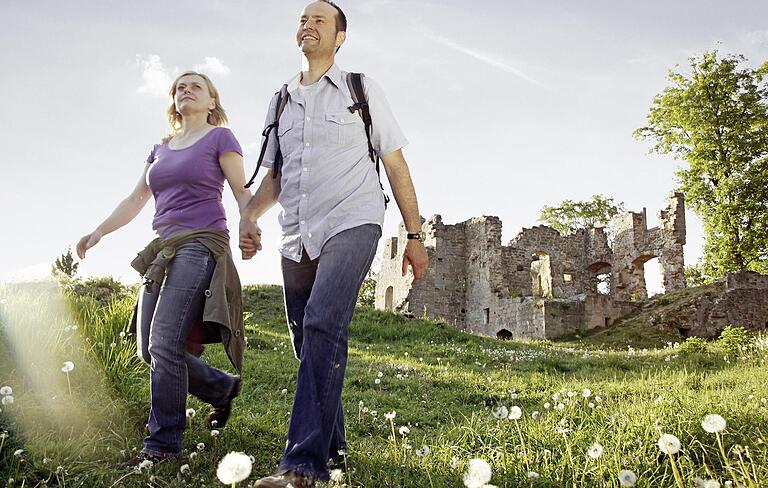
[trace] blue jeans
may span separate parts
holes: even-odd
[[[366,224],[339,233],[325,243],[318,258],[310,261],[305,251],[299,264],[283,257],[282,264],[287,321],[296,356],[300,361],[296,390],[286,446],[280,466],[280,470],[290,470],[327,480],[329,476],[327,464],[329,458],[337,456],[340,449],[346,450],[343,413],[341,398],[348,352],[348,327],[352,318],[360,287],[371,265],[382,229],[376,224]]]
[[[143,452],[161,457],[178,455],[182,450],[181,436],[186,426],[186,400],[188,392],[213,406],[220,406],[228,400],[236,382],[236,378],[209,365],[187,351],[186,341],[191,327],[202,319],[204,301],[216,262],[209,250],[199,242],[193,241],[178,248],[175,256],[168,266],[165,280],[161,287],[156,283],[144,288],[140,295],[137,342],[140,356],[150,365],[151,403],[149,418],[149,434],[144,440]]]

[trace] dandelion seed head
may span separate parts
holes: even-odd
[[[196,414],[196,411],[192,408],[190,408],[186,410],[186,417],[189,419],[194,418]]]
[[[507,417],[509,413],[507,407],[502,405],[497,407],[492,411],[492,413],[493,417],[497,419],[503,419]]]
[[[532,479],[539,479],[540,477],[539,473],[538,473],[534,471],[529,471],[527,474],[527,478]]]
[[[399,432],[401,436],[404,436],[410,433],[410,429],[406,426],[402,426],[399,428]]]
[[[487,484],[491,480],[492,470],[489,464],[485,460],[477,458],[469,460],[468,468],[463,479],[464,483],[467,488],[480,488]]]
[[[343,471],[340,469],[332,469],[330,473],[330,480],[337,483],[341,483],[343,481],[344,477]]]
[[[250,457],[243,453],[239,452],[229,452],[219,463],[216,473],[217,477],[223,484],[228,485],[238,483],[246,479],[251,474],[252,464]]]
[[[726,423],[725,419],[721,416],[717,414],[710,414],[705,416],[701,423],[702,427],[706,432],[711,433],[718,433],[723,431],[726,427]]]
[[[522,411],[520,407],[518,406],[514,406],[510,408],[509,413],[509,417],[507,417],[511,420],[519,420],[522,416]]]
[[[215,429],[210,431],[210,435],[213,437],[216,437],[220,435],[220,431]]]
[[[0,403],[5,406],[6,405],[10,405],[14,403],[14,397],[11,395],[5,395],[7,396],[3,396],[1,400],[0,398]]]
[[[618,475],[619,481],[621,487],[634,487],[637,481],[637,475],[630,470],[621,470]]]
[[[385,418],[388,420],[394,420],[396,416],[396,412],[394,411],[386,413],[385,414]]]
[[[590,389],[586,388],[584,388],[582,394],[582,395],[584,398],[588,398],[591,396],[591,392]]]
[[[13,392],[12,388],[9,386],[2,386],[4,387],[0,388],[0,395],[4,396],[11,395]]]
[[[24,450],[22,449],[18,449],[14,451],[14,456],[17,457],[22,457],[24,453]]]
[[[540,412],[538,411],[534,411],[533,413],[532,411],[531,418],[535,420],[539,418],[540,414]]]
[[[183,464],[180,468],[180,473],[183,474],[189,474],[190,472],[190,468],[189,464]]]
[[[375,384],[377,385],[381,384],[381,380],[380,378],[376,378],[374,381]]]
[[[196,449],[199,451],[201,451],[205,449],[205,444],[201,442],[196,445]]]
[[[587,453],[588,456],[593,459],[597,459],[602,455],[604,450],[601,444],[597,443],[594,443],[588,448]]]
[[[679,439],[675,436],[671,434],[663,434],[659,439],[657,444],[659,448],[663,453],[671,455],[678,453],[681,447]]]
[[[62,372],[67,373],[71,372],[74,368],[75,367],[73,362],[71,361],[67,361],[65,362],[64,362],[62,367],[61,370]]]

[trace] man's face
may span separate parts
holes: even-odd
[[[312,2],[302,12],[296,37],[297,43],[301,51],[306,55],[311,54],[332,55],[344,40],[344,32],[336,32],[336,10],[332,5],[322,2]]]

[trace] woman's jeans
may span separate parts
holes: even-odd
[[[352,318],[360,287],[371,265],[381,233],[380,226],[373,224],[366,224],[341,232],[327,241],[317,259],[311,261],[304,251],[300,263],[283,258],[282,265],[287,320],[296,356],[300,361],[296,390],[286,446],[280,468],[328,480],[328,459],[338,457],[340,450],[347,450],[344,430],[343,407],[341,400],[348,349],[348,327]]]
[[[210,405],[219,406],[226,403],[235,384],[236,378],[211,366],[187,352],[186,339],[193,324],[201,321],[205,297],[215,266],[215,260],[208,249],[196,240],[178,247],[175,256],[168,266],[165,280],[161,287],[156,283],[144,288],[140,296],[137,343],[140,356],[150,365],[151,399],[151,408],[149,416],[149,434],[144,440],[143,452],[160,457],[173,456],[181,452],[181,438],[186,425],[186,400],[188,392]]]

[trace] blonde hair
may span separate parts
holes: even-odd
[[[227,124],[228,120],[225,111],[221,105],[219,93],[208,76],[204,74],[193,71],[186,71],[177,77],[170,88],[169,95],[171,99],[171,103],[167,111],[167,117],[173,133],[177,132],[181,129],[182,114],[178,112],[175,103],[175,93],[178,82],[183,76],[195,75],[204,79],[208,87],[209,95],[215,100],[215,107],[210,110],[207,119],[207,123],[216,126],[222,126]]]

